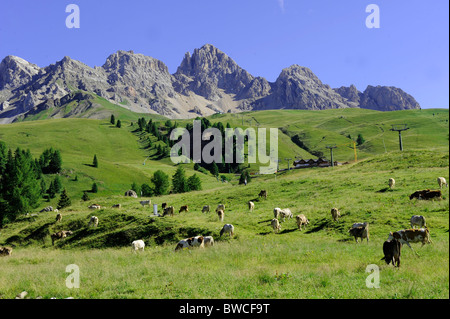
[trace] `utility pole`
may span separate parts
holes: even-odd
[[[403,131],[405,131],[409,129],[407,126],[407,124],[394,124],[390,130],[393,131],[398,131],[399,135],[399,145],[400,151],[403,151],[403,147],[401,133]]]
[[[285,158],[286,161],[287,159],[288,165],[288,172],[290,169],[290,161],[293,159],[291,158]]]
[[[330,149],[331,155],[331,166],[334,167],[333,151],[334,148],[338,148],[337,147],[336,145],[329,145],[325,147],[329,149]]]

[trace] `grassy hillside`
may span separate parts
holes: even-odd
[[[169,160],[155,161],[149,158],[143,166],[147,153],[126,123],[118,130],[104,121],[83,119],[39,121],[0,126],[0,138],[11,147],[29,148],[36,157],[47,147],[60,145],[66,177],[63,182],[72,198],[72,206],[62,210],[63,220],[56,224],[54,213],[42,213],[35,217],[23,216],[0,231],[0,245],[14,246],[13,256],[0,259],[0,297],[11,298],[25,289],[31,297],[122,298],[260,298],[449,298],[449,188],[443,188],[443,200],[423,201],[409,200],[409,195],[419,189],[438,187],[436,177],[443,176],[449,180],[448,126],[444,125],[449,111],[437,110],[435,116],[428,110],[400,113],[382,113],[355,109],[332,112],[272,111],[246,113],[259,121],[261,126],[285,128],[286,134],[299,134],[293,127],[308,129],[311,142],[321,134],[327,139],[342,137],[342,132],[356,132],[360,129],[365,138],[371,145],[358,162],[336,167],[292,170],[273,175],[257,176],[247,186],[220,182],[209,175],[200,174],[204,190],[181,194],[173,194],[151,198],[153,204],[169,203],[177,209],[188,203],[190,212],[168,217],[153,217],[151,208],[141,206],[138,199],[124,197],[123,193],[132,181],[143,182],[158,168],[170,174],[176,170]],[[433,243],[420,248],[420,244],[412,244],[419,258],[405,245],[402,251],[402,264],[399,270],[383,263],[382,245],[390,232],[409,227],[409,219],[414,214],[426,216]],[[405,152],[394,149],[398,144],[396,133],[390,149],[377,152],[377,133],[371,133],[377,123],[386,128],[391,121],[411,123],[411,129],[404,134]],[[295,215],[303,212],[311,223],[301,233],[292,219],[284,221],[280,234],[274,234],[270,226],[274,207],[289,207]],[[178,240],[200,234],[213,236],[217,243],[214,247],[177,253],[173,251]],[[370,224],[370,241],[357,245],[347,232],[353,223],[364,221]],[[67,289],[65,267],[70,264],[79,265],[81,274],[81,289]],[[366,267],[372,263],[380,268],[380,289],[366,288]],[[89,186],[93,180],[101,181],[101,192],[87,203],[80,200],[81,190]],[[202,206],[208,204],[214,209],[219,202],[226,204],[225,221],[220,223],[214,212],[201,214]],[[73,231],[74,235],[52,246],[49,234],[64,229]],[[234,238],[218,237],[223,223],[233,223],[237,233]],[[136,255],[130,252],[130,242],[142,238],[147,246],[144,252]],[[227,114],[210,118],[237,126],[241,118]],[[87,228],[89,217],[94,214],[101,220],[97,229]],[[338,207],[342,215],[338,223],[331,220],[330,209]],[[95,153],[101,162],[98,169],[89,166]],[[262,188],[269,191],[268,199],[259,199],[257,195]],[[104,206],[101,210],[92,211],[87,208],[92,202]],[[250,213],[247,208],[247,200],[255,200],[255,211]],[[387,184],[390,177],[396,178],[396,187],[390,191]],[[417,134],[417,140],[429,143],[414,143],[405,136]],[[340,126],[341,115],[353,123]],[[191,164],[186,164],[187,176],[194,173]],[[283,148],[287,149],[292,141],[288,138]],[[110,206],[119,203],[123,208],[115,209]],[[78,183],[72,180],[74,174],[78,174]]]

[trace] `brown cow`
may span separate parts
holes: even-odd
[[[163,216],[164,216],[168,215],[173,216],[174,212],[174,207],[172,206],[167,206],[169,207],[165,207],[163,212]]]
[[[53,246],[55,241],[56,240],[63,239],[67,237],[68,235],[72,235],[74,233],[71,231],[66,231],[62,230],[64,231],[60,231],[51,235],[52,243]]]
[[[426,228],[416,229],[410,229],[400,230],[393,233],[391,232],[389,233],[388,240],[392,240],[394,238],[398,240],[402,244],[407,244],[409,248],[415,252],[412,248],[410,244],[410,243],[414,243],[421,242],[422,244],[421,248],[422,247],[427,243],[431,243],[432,242],[430,236],[429,230],[425,227]]]
[[[265,190],[261,190],[258,196],[261,197],[265,197],[263,198],[267,199],[267,191]]]
[[[8,256],[12,255],[12,248],[8,247],[0,247],[0,256]]]
[[[184,212],[188,212],[188,205],[183,205],[185,206],[181,206],[179,210],[179,213]]]
[[[435,198],[442,199],[442,194],[440,190],[435,190],[425,189],[427,190],[423,190],[417,191],[410,195],[410,200],[413,200],[411,199],[416,198],[420,200],[423,199],[423,200],[427,200]]]
[[[357,223],[353,224],[352,228],[350,228],[348,232],[353,236],[354,236],[356,243],[358,243],[358,238],[361,238],[361,243],[365,237],[366,238],[368,243],[369,241],[369,224],[366,222],[363,223]]]

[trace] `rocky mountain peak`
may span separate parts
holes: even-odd
[[[10,55],[4,58],[0,63],[0,90],[7,88],[8,89],[14,89],[19,87],[25,84],[31,80],[33,76],[39,72],[40,68],[36,65],[29,62],[19,57]]]

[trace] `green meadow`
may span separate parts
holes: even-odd
[[[187,177],[197,173],[202,182],[202,190],[191,192],[138,199],[123,196],[132,183],[148,183],[153,173],[160,168],[171,177],[177,168],[168,158],[157,160],[130,126],[135,119],[124,119],[120,129],[109,124],[109,119],[47,119],[0,126],[0,138],[10,148],[29,149],[36,158],[49,146],[60,149],[63,161],[62,182],[72,201],[71,206],[61,210],[63,221],[56,223],[54,212],[39,213],[35,216],[20,216],[0,230],[0,246],[14,247],[12,256],[0,257],[0,298],[10,299],[25,290],[30,298],[42,297],[99,299],[114,298],[148,298],[177,299],[181,298],[316,299],[449,299],[449,188],[442,188],[443,200],[410,200],[409,195],[419,189],[438,189],[437,177],[442,176],[449,180],[449,141],[448,110],[436,109],[390,112],[380,112],[357,109],[314,111],[281,110],[215,115],[208,118],[212,122],[230,123],[231,127],[279,128],[279,158],[316,158],[320,151],[329,159],[327,145],[336,145],[334,159],[348,164],[332,167],[285,170],[273,175],[254,175],[247,186],[238,184],[239,175],[229,174],[230,182],[222,183],[209,173],[194,171],[193,164],[184,164]],[[412,215],[425,215],[433,243],[424,246],[412,244],[415,253],[406,245],[402,248],[401,267],[397,269],[383,261],[382,245],[390,232],[407,228]],[[290,208],[294,215],[304,213],[311,223],[300,232],[293,218],[282,222],[281,233],[275,234],[270,225],[274,207]],[[216,244],[212,247],[174,252],[176,243],[181,239],[195,235],[213,236]],[[370,240],[357,244],[347,231],[354,222],[369,222]],[[149,199],[155,204],[167,203],[175,207],[175,216],[155,217],[151,207],[139,205],[141,199]],[[80,271],[80,288],[66,288],[66,266],[76,264]],[[406,123],[411,128],[403,133],[404,152],[398,151],[398,133],[390,131],[391,124]],[[370,264],[379,268],[379,288],[367,288],[366,279],[373,273],[365,271]],[[60,230],[72,230],[73,235],[52,245],[50,234]],[[85,202],[80,199],[83,191],[89,190],[94,181],[99,185],[99,192]],[[235,237],[219,236],[224,223],[232,223],[235,228]],[[353,145],[348,146],[360,133],[366,142],[357,147],[358,161],[354,161]],[[131,252],[131,242],[137,239],[146,241],[145,252]],[[213,209],[221,202],[226,205],[224,222],[220,222]],[[335,223],[329,212],[334,206],[340,210],[341,218]],[[49,205],[56,207],[58,197],[48,203],[44,198],[35,212]],[[98,228],[87,227],[91,215],[99,216]],[[268,191],[268,199],[257,197],[261,188]],[[255,202],[255,210],[249,213],[247,204],[250,199]],[[91,167],[94,154],[99,158],[99,168]],[[103,209],[92,211],[87,207],[95,202]],[[181,205],[189,205],[189,212],[177,213]],[[389,190],[388,181],[392,176],[396,181],[395,187]],[[203,205],[211,205],[211,213],[201,213]],[[258,165],[250,164],[250,169],[257,173]],[[182,127],[191,120],[177,120]],[[283,159],[279,168],[287,168],[287,162]],[[112,208],[113,204],[122,204],[120,209]]]

